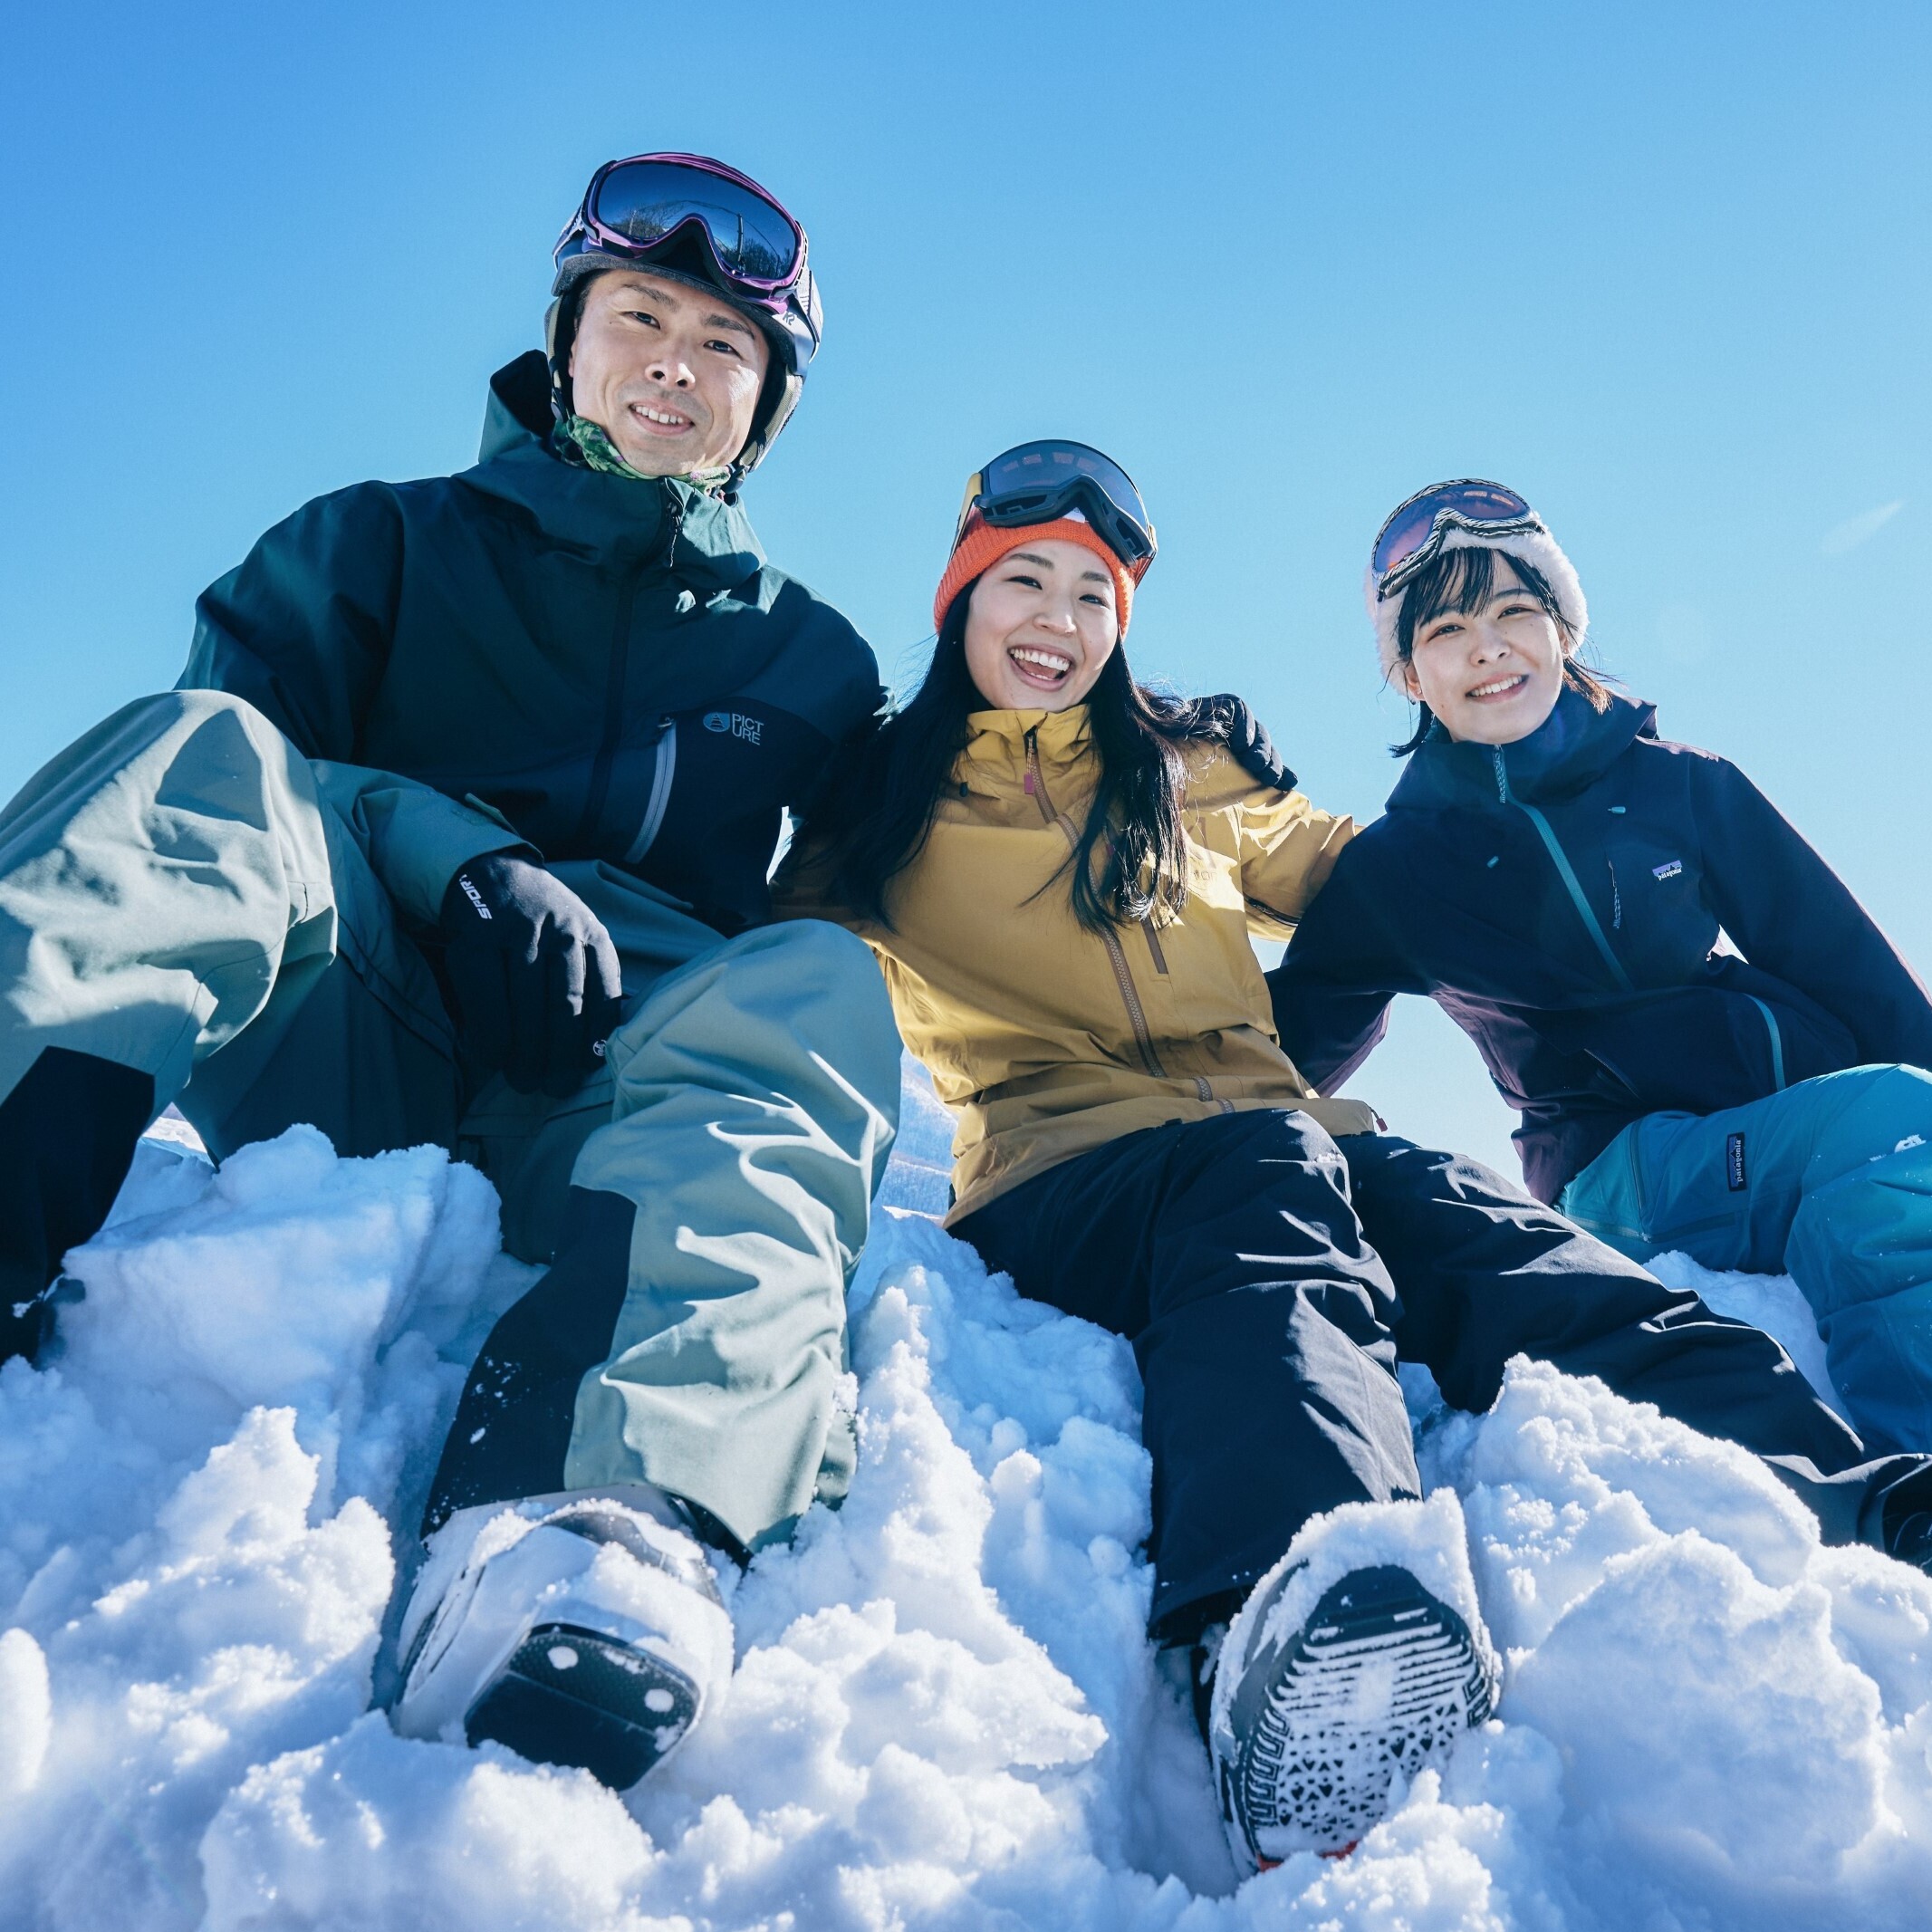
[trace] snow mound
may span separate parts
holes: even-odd
[[[672,1928],[1050,1927],[1067,1932],[1263,1932],[1263,1928],[1889,1928],[1923,1926],[1932,1891],[1932,1583],[1869,1551],[1823,1551],[1799,1505],[1745,1455],[1544,1368],[1518,1362],[1489,1417],[1452,1416],[1413,1389],[1427,1485],[1460,1499],[1475,1589],[1505,1668],[1499,1716],[1414,1787],[1349,1860],[1299,1858],[1236,1890],[1179,1679],[1145,1642],[1149,1485],[1131,1353],[1120,1340],[1019,1297],[925,1216],[943,1204],[944,1119],[915,1091],[879,1227],[851,1298],[861,1459],[845,1507],[812,1513],[793,1545],[763,1554],[735,1590],[738,1673],[715,1720],[629,1801],[505,1754],[399,1740],[369,1706],[390,1590],[469,1356],[531,1273],[500,1258],[488,1186],[432,1149],[342,1161],[307,1129],[235,1155],[219,1175],[180,1146],[147,1142],[111,1226],[70,1264],[86,1295],[61,1308],[61,1348],[47,1368],[0,1375],[0,1926],[60,1928]]]

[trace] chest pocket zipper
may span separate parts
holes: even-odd
[[[1101,933],[1134,1036],[1139,1054],[1146,1070],[1157,1079],[1168,1077],[1153,1048],[1150,1031],[1118,934],[1110,926]],[[1072,850],[1078,850],[1079,834],[1070,819],[1054,809],[1046,790],[1037,746],[1035,731],[1026,735],[1027,765],[1027,790],[1034,798],[1045,823],[1057,825]]]
[[[645,815],[635,839],[625,853],[621,863],[634,866],[645,856],[657,838],[666,812],[675,774],[677,739],[675,720],[667,716],[661,723],[657,744],[652,782]]]
[[[1636,990],[1624,966],[1613,951],[1553,829],[1541,810],[1515,797],[1510,790],[1502,749],[1499,745],[1493,750],[1494,769],[1501,802],[1523,812],[1535,827],[1590,936],[1620,991],[1629,992]]]

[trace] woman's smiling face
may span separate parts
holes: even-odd
[[[1408,697],[1425,703],[1454,740],[1493,745],[1514,744],[1535,730],[1548,718],[1561,693],[1566,654],[1562,636],[1540,601],[1525,588],[1506,557],[1498,555],[1488,596],[1475,611],[1444,610],[1418,626],[1410,656],[1400,669]]]
[[[969,600],[964,642],[966,666],[975,685],[990,709],[1059,711],[1084,701],[1118,642],[1120,632],[1113,578],[1095,553],[1077,543],[1055,539],[1024,543],[998,560],[976,583]]]

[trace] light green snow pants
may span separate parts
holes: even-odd
[[[852,1449],[841,1403],[845,1291],[896,1124],[899,1047],[879,970],[861,942],[818,922],[776,925],[723,940],[678,902],[614,868],[586,860],[552,868],[604,921],[622,957],[626,1011],[603,1068],[566,1101],[514,1093],[498,1078],[469,1093],[436,977],[409,934],[432,925],[448,879],[472,856],[520,842],[488,813],[385,774],[305,761],[257,711],[227,695],[193,690],[140,700],[108,719],[37,775],[0,815],[0,1103],[51,1068],[47,1117],[74,1109],[64,1070],[103,1062],[152,1078],[151,1113],[176,1100],[217,1156],[302,1120],[320,1125],[345,1155],[437,1141],[485,1168],[503,1196],[506,1246],[527,1260],[600,1259],[603,1277],[587,1281],[554,1265],[534,1308],[580,1350],[563,1440],[535,1447],[554,1487],[650,1479],[697,1504],[748,1545],[844,1485]]]

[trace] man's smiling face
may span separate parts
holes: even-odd
[[[770,346],[756,325],[708,289],[628,268],[598,274],[585,293],[569,361],[575,413],[601,426],[631,467],[649,476],[685,476],[724,468],[738,456],[748,436],[770,360]]]

